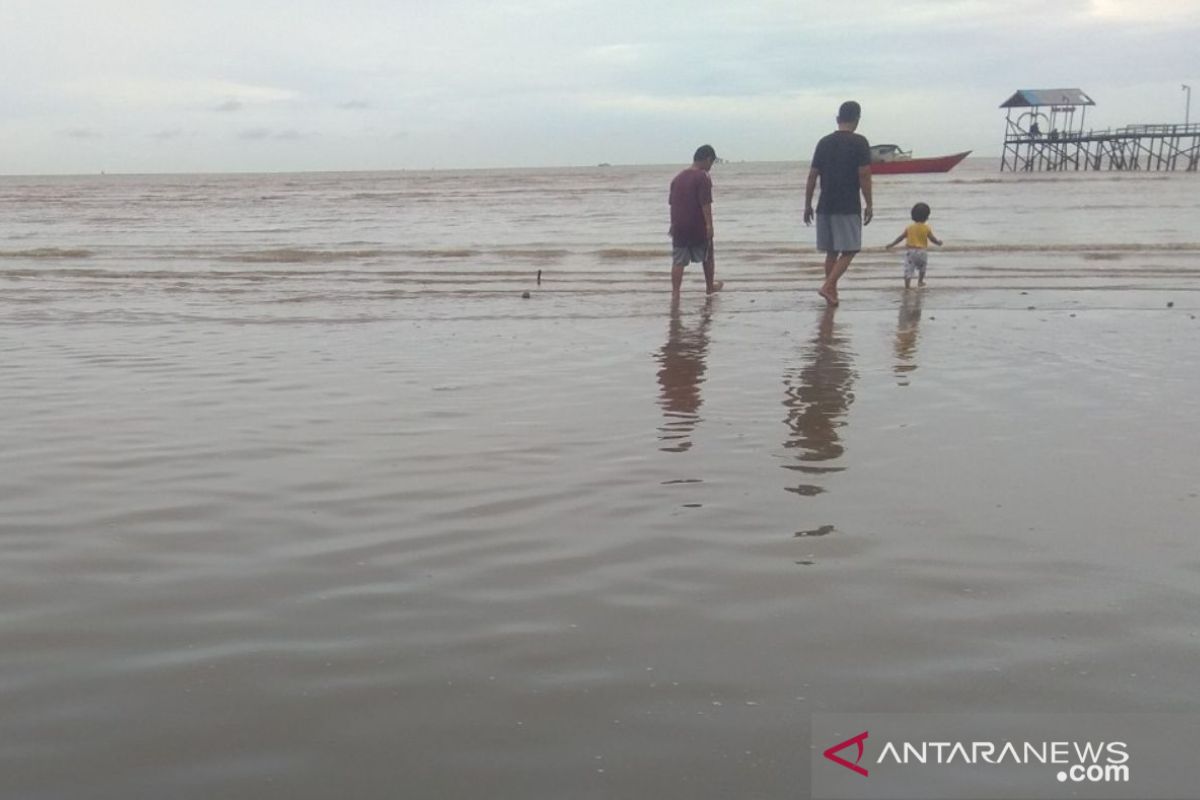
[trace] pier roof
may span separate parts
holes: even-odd
[[[1064,88],[1062,89],[1039,89],[1031,90],[1027,89],[1019,90],[998,107],[1006,108],[1052,106],[1090,106],[1096,104],[1085,92],[1077,88]]]

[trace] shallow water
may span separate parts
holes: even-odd
[[[667,298],[663,235],[667,168],[445,174],[0,178],[0,404],[0,796],[28,798],[229,797],[806,797],[811,712],[1195,711],[1200,628],[1196,436],[1200,249],[1190,228],[1196,175],[1084,175],[1020,181],[971,163],[948,176],[879,181],[875,244],[892,239],[912,201],[930,201],[946,250],[932,254],[929,289],[903,294],[896,255],[867,251],[846,279],[843,307],[827,314],[811,290],[819,266],[798,219],[801,170],[793,164],[718,166],[718,267],[730,290],[706,303],[694,274],[677,308]]]

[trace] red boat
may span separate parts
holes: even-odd
[[[951,155],[926,158],[912,158],[910,151],[904,151],[894,144],[871,146],[871,170],[874,175],[888,174],[943,173],[949,171],[969,155],[971,151],[966,151]]]

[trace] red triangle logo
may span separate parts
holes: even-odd
[[[823,754],[826,758],[851,770],[865,777],[869,775],[868,770],[858,765],[864,754],[864,742],[868,737],[868,732],[864,731],[856,736],[826,749]],[[857,745],[857,756],[852,763],[836,754],[852,745]]]

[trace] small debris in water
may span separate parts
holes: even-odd
[[[525,291],[522,295],[523,300],[524,299],[530,299],[531,295],[529,291]]]
[[[1174,304],[1174,302],[1172,301],[1168,301],[1166,305],[1168,309],[1169,308],[1173,308]]]

